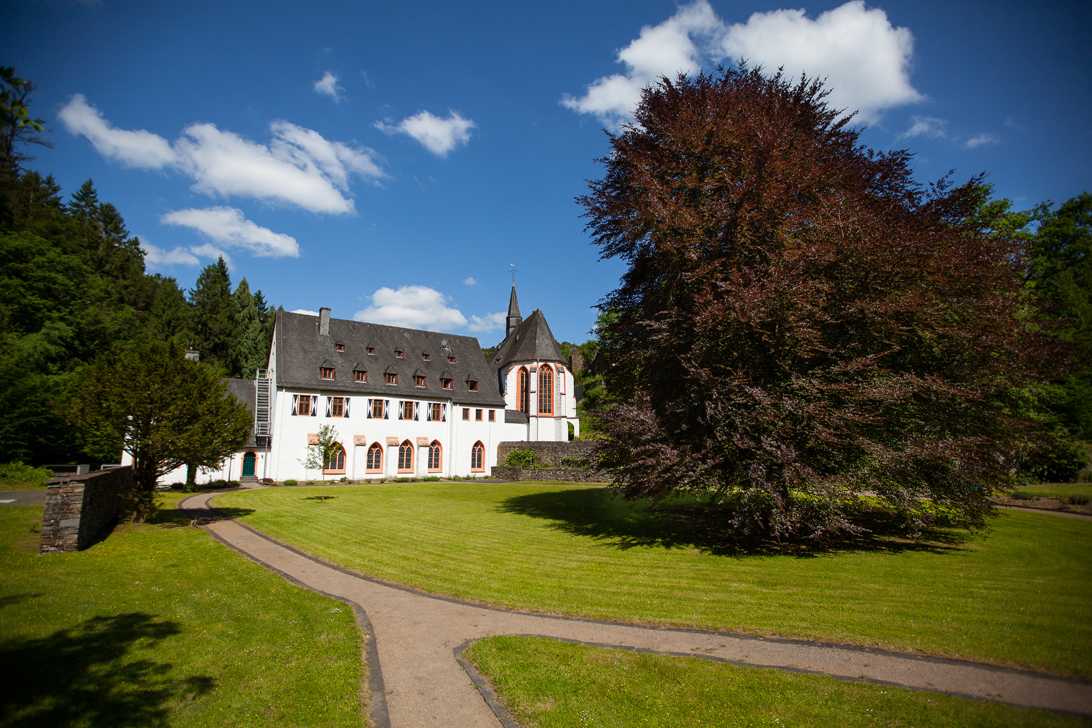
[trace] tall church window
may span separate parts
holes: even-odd
[[[399,447],[398,464],[398,473],[413,472],[414,462],[413,444],[408,440],[404,440]]]
[[[328,456],[324,465],[324,473],[345,473],[345,449],[339,444],[334,444],[334,450]]]
[[[479,441],[472,446],[471,459],[471,471],[478,472],[484,471],[484,445]]]
[[[552,368],[548,365],[544,364],[539,368],[538,394],[539,414],[544,415],[552,415],[554,402],[554,373]]]
[[[428,468],[429,472],[437,472],[441,470],[442,450],[440,443],[436,440],[430,442],[428,460]]]
[[[529,379],[528,370],[524,367],[520,367],[517,373],[517,410],[523,412],[529,412]]]
[[[383,447],[377,442],[371,445],[367,451],[366,464],[367,473],[382,473]]]

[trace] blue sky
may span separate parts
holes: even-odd
[[[289,310],[332,306],[335,315],[476,334],[486,346],[500,339],[512,263],[516,264],[523,313],[542,307],[558,339],[584,340],[595,319],[594,304],[618,283],[619,263],[598,261],[573,198],[600,172],[594,160],[608,150],[603,129],[622,124],[640,85],[659,73],[709,68],[737,57],[828,77],[841,104],[861,109],[864,142],[878,148],[909,147],[923,182],[953,169],[958,179],[984,171],[999,193],[1026,207],[1042,200],[1060,201],[1092,187],[1092,84],[1088,83],[1092,20],[1089,3],[904,2],[864,3],[608,2],[523,6],[519,4],[399,3],[168,3],[4,2],[0,61],[38,84],[33,110],[48,122],[53,149],[37,151],[33,167],[55,175],[67,194],[92,177],[103,199],[113,202],[148,247],[149,269],[173,276],[187,289],[217,250],[229,255],[233,272]]]

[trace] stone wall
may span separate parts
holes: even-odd
[[[106,537],[118,520],[134,486],[131,467],[120,467],[91,473],[56,477],[48,483],[41,533],[40,553],[82,550]]]
[[[595,442],[578,440],[565,442],[499,442],[497,462],[501,466],[505,465],[508,454],[514,450],[525,449],[535,451],[535,463],[542,467],[572,467],[571,462],[577,459],[586,460],[595,446]]]
[[[590,463],[590,455],[596,444],[591,441],[571,441],[569,442],[503,442],[498,445],[498,465],[492,469],[492,478],[499,480],[559,480],[581,482],[604,482],[608,480],[606,475],[594,469]],[[535,454],[535,468],[510,467],[506,465],[507,456],[514,450],[532,450]]]
[[[607,482],[607,477],[596,471],[584,468],[561,467],[553,468],[522,468],[506,466],[495,466],[492,470],[491,476],[494,480],[507,481],[555,481],[553,480],[580,482]]]

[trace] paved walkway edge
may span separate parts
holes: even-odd
[[[375,632],[364,608],[351,600],[313,588],[273,565],[254,556],[238,548],[207,527],[202,527],[212,538],[251,561],[276,573],[297,586],[318,593],[346,604],[352,608],[356,622],[362,637],[362,659],[367,670],[366,680],[362,680],[361,691],[361,699],[366,693],[369,697],[368,706],[368,714],[372,728],[391,728],[381,667],[378,655]]]
[[[658,632],[732,638],[736,640],[841,650],[869,655],[884,656],[935,664],[958,666],[1031,678],[1070,683],[1081,686],[1092,686],[1092,680],[1010,666],[999,665],[958,658],[899,651],[879,647],[796,638],[757,635],[749,633],[634,622],[627,622],[517,609],[429,592],[418,588],[363,574],[311,554],[268,535],[244,523],[232,522],[258,537],[320,565],[354,578],[424,598],[498,613],[606,626],[633,628]],[[559,639],[565,641],[603,647],[630,649],[627,645]],[[632,648],[640,651],[681,656],[702,657],[691,653],[678,653]],[[898,682],[853,677],[853,680],[899,686]],[[711,659],[747,666],[756,666],[750,663],[721,658],[711,657]],[[828,674],[821,671],[782,669],[813,674]],[[961,697],[980,697],[969,693],[948,692]],[[533,633],[512,636],[544,636]],[[301,583],[289,575],[284,575],[296,583]]]
[[[661,628],[505,609],[434,594],[359,574],[282,543],[236,520],[216,519],[207,502],[217,493],[204,493],[185,500],[179,507],[199,509],[196,520],[217,540],[301,586],[351,604],[366,635],[364,650],[368,665],[371,720],[380,728],[448,724],[512,727],[517,725],[491,686],[463,654],[470,644],[492,635],[537,636],[600,647],[710,659],[744,666],[825,675],[841,680],[881,684],[1085,716],[1092,715],[1092,683],[1086,680],[950,658],[898,652],[869,647],[679,628]],[[363,605],[374,611],[370,623]],[[384,674],[380,660],[394,671]]]

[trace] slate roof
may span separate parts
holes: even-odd
[[[252,424],[254,420],[255,406],[255,384],[253,380],[234,378],[225,378],[225,382],[228,388],[229,392],[248,408],[251,416]],[[256,443],[253,432],[253,424],[252,425],[247,436],[245,447],[255,447]]]
[[[499,369],[510,363],[520,361],[544,361],[565,362],[559,347],[540,309],[535,309],[528,318],[518,325],[500,345],[493,359],[493,365]]]
[[[518,304],[516,288],[514,284],[511,289],[510,298],[507,314],[508,317],[520,317],[521,315]]]
[[[496,373],[484,357],[477,339],[472,337],[330,318],[328,337],[320,334],[320,317],[278,311],[276,325],[276,373],[278,386],[309,390],[423,398],[486,406],[504,406],[504,400],[498,389]],[[335,368],[335,380],[325,380],[319,376],[321,365]],[[368,371],[368,383],[355,382],[353,376],[354,368]],[[384,372],[395,372],[399,382],[392,386],[384,383]],[[427,388],[417,388],[414,383],[414,374],[426,375]],[[454,391],[441,389],[440,377],[453,378]],[[478,381],[478,391],[470,391],[467,384],[470,379]],[[335,348],[338,343],[344,344],[344,352],[338,352]],[[404,352],[405,359],[397,359],[396,350]],[[374,347],[373,355],[366,352],[369,346]],[[449,362],[448,355],[455,356],[455,362]]]

